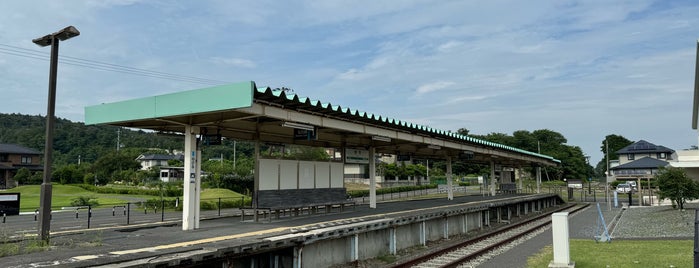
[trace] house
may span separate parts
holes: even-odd
[[[678,168],[682,168],[686,171],[687,176],[699,182],[699,149],[688,149],[686,150],[682,150],[677,152],[677,157],[676,161],[669,162],[670,166]]]
[[[663,146],[653,144],[644,140],[640,140],[617,151],[619,164],[610,168],[612,175],[615,180],[624,181],[639,181],[642,179],[651,179],[656,175],[660,168],[669,165],[669,162],[677,158],[675,151]]]
[[[26,168],[32,172],[40,171],[44,170],[41,164],[41,153],[35,150],[15,144],[0,143],[0,188],[4,189],[16,187],[18,183],[14,179],[14,177],[20,168]]]
[[[173,160],[184,162],[184,156],[180,154],[175,155],[157,154],[140,154],[135,160],[139,162],[142,166],[141,170],[148,170],[155,167],[169,167],[168,161]]]

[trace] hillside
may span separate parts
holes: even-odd
[[[116,150],[118,136],[123,148],[153,148],[182,150],[183,142],[181,138],[155,135],[156,133],[132,130],[113,126],[87,126],[83,123],[57,118],[55,123],[54,146],[54,163],[59,165],[77,162],[79,157],[83,161],[92,162],[107,152]],[[45,116],[14,114],[0,114],[0,143],[12,143],[22,145],[43,152],[45,141],[45,129],[46,121]]]

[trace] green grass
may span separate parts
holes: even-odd
[[[635,268],[648,267],[693,267],[693,240],[614,240],[610,243],[597,243],[591,240],[570,239],[570,251],[571,261],[575,262],[576,267],[580,268],[591,267],[599,267],[622,268],[631,267]],[[553,260],[552,246],[548,246],[538,253],[528,259],[527,266],[531,268],[548,267],[549,262]]]
[[[71,206],[71,201],[79,196],[87,196],[96,198],[101,206],[111,206],[139,200],[146,200],[156,198],[160,196],[141,195],[98,194],[76,186],[68,185],[52,184],[52,208],[68,207]],[[20,210],[23,212],[33,211],[39,207],[40,197],[40,185],[26,185],[3,191],[9,193],[20,193]],[[228,198],[239,198],[243,195],[226,189],[203,189],[201,199]]]
[[[224,198],[241,198],[243,195],[239,193],[232,191],[228,189],[216,188],[212,189],[203,189],[201,193],[201,199],[205,199]]]

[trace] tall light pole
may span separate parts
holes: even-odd
[[[588,194],[591,194],[591,179],[590,174],[586,172],[588,176],[587,181],[588,179]],[[586,169],[589,167],[590,163],[590,157],[589,155],[585,155]]]
[[[51,183],[53,139],[55,115],[56,84],[59,42],[66,40],[79,35],[80,33],[74,26],[69,26],[59,31],[32,40],[32,42],[42,47],[51,45],[49,82],[48,103],[46,121],[46,132],[44,156],[43,181],[41,185],[40,198],[40,206],[38,220],[38,236],[44,241],[48,242],[49,238],[51,211],[52,185]]]

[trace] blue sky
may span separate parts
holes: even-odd
[[[445,130],[469,129],[473,134],[508,133],[520,130],[550,129],[562,133],[571,145],[580,146],[595,164],[603,157],[599,149],[606,134],[618,134],[635,141],[642,139],[680,151],[697,143],[697,133],[690,128],[696,46],[699,30],[699,2],[695,1],[229,1],[97,1],[25,1],[0,2],[0,113],[46,114],[49,48],[36,47],[31,40],[70,25],[77,27],[82,35],[61,44],[60,55],[88,61],[81,66],[60,64],[56,116],[82,122],[84,106],[242,81],[255,81],[258,86],[288,87],[301,96]],[[172,74],[167,79],[102,70],[93,61]],[[194,84],[187,77],[208,79]]]

